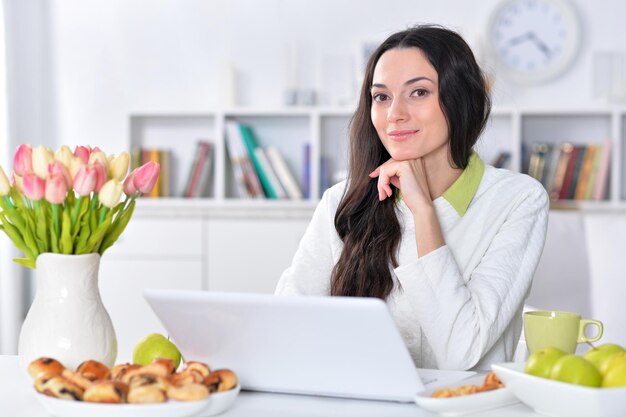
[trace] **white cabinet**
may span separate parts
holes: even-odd
[[[149,333],[155,332],[166,333],[142,295],[144,289],[149,288],[202,290],[203,286],[202,219],[198,217],[176,218],[169,216],[146,216],[136,213],[117,243],[104,254],[101,263],[99,282],[103,302],[111,317],[118,339],[118,362],[131,360],[133,348],[139,339]]]
[[[208,218],[205,226],[208,244],[206,250],[208,291],[218,291],[273,293],[280,275],[289,265],[307,226],[310,218],[217,218]]]

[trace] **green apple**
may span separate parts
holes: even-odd
[[[139,341],[135,347],[133,353],[133,363],[141,365],[147,365],[157,358],[171,359],[173,361],[175,370],[179,366],[181,358],[181,354],[177,346],[164,336],[158,333],[153,333],[146,336]]]
[[[564,356],[557,360],[552,369],[550,376],[551,379],[557,380],[563,382],[592,387],[599,387],[602,383],[602,377],[598,369],[592,363],[580,356],[574,354],[570,354]]]
[[[623,363],[626,363],[626,352],[616,352],[603,361],[599,370],[602,376],[606,376],[609,371]]]
[[[547,347],[534,352],[528,358],[525,365],[524,372],[533,375],[544,378],[549,378],[554,364],[562,357],[566,355],[565,352],[557,348],[551,347]]]
[[[624,348],[619,345],[610,343],[605,343],[589,350],[585,353],[583,357],[595,365],[599,370],[602,366],[603,362],[615,353],[620,352],[626,352]]]
[[[626,362],[621,362],[623,363],[618,364],[610,369],[605,376],[602,383],[602,387],[621,387],[626,386]]]

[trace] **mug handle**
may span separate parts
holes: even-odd
[[[578,341],[577,343],[594,342],[598,340],[602,337],[603,331],[603,323],[597,320],[582,319],[580,322]],[[586,328],[591,325],[597,327],[597,334],[591,337],[587,337],[585,333]]]

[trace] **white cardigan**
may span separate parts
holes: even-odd
[[[549,199],[543,187],[529,176],[485,165],[483,174],[475,194],[469,196],[467,211],[456,208],[442,196],[433,200],[446,244],[419,259],[416,246],[413,217],[403,201],[398,202],[396,211],[403,230],[398,257],[399,265],[393,272],[394,288],[386,301],[416,365],[423,368],[456,369],[489,369],[490,364],[511,360],[522,330],[522,308],[531,286],[531,282],[543,248],[547,226]],[[343,244],[334,227],[334,215],[347,183],[342,182],[327,190],[321,199],[290,266],[282,275],[275,294],[288,295],[329,295],[331,272],[340,255]]]

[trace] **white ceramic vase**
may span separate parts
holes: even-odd
[[[36,262],[36,273],[37,289],[35,297],[22,326],[18,346],[18,354],[21,366],[24,370],[32,360],[42,356],[56,358],[68,368],[75,369],[84,360],[95,359],[110,367],[114,364],[117,354],[117,340],[111,320],[101,300],[98,284],[98,278],[100,255],[95,253],[81,255],[67,255],[52,253],[43,253],[38,256]]]

